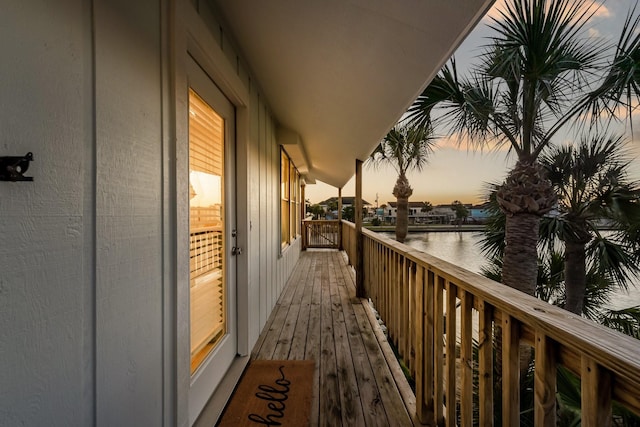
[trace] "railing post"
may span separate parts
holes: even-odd
[[[339,250],[343,250],[342,240],[341,235],[342,213],[342,187],[338,189],[338,216],[339,226],[338,224],[339,229],[338,233],[339,245]]]
[[[338,189],[337,211],[338,216],[338,220],[341,221],[342,219],[342,187]]]
[[[364,286],[363,239],[362,230],[363,217],[362,212],[363,205],[362,198],[362,161],[356,158],[356,189],[355,212],[356,244],[355,271],[356,269],[356,296],[361,298],[366,296],[366,292]]]
[[[302,233],[302,250],[306,250],[308,246],[307,227],[307,223],[306,221],[302,221],[301,231]]]
[[[305,200],[306,194],[306,183],[305,185],[303,180],[303,184],[301,186],[301,199],[302,201],[300,209],[300,219],[303,220],[306,218],[306,198]]]

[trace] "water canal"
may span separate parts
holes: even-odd
[[[465,232],[412,232],[407,235],[405,244],[462,267],[479,274],[482,267],[488,263],[480,250],[479,241],[482,233],[467,231]],[[640,304],[640,279],[636,279],[635,284],[629,288],[628,293],[623,290],[618,291],[611,300],[610,307],[616,309],[620,309]],[[396,234],[388,232],[381,232],[387,237],[394,239]]]

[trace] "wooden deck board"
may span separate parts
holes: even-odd
[[[321,315],[320,366],[319,389],[321,390],[320,395],[320,402],[319,425],[324,426],[328,426],[341,425],[341,410],[336,359],[332,307],[330,291],[330,279],[329,275],[328,254],[322,254],[323,260],[321,272],[322,292]]]
[[[380,394],[376,385],[372,367],[369,361],[363,341],[360,329],[354,309],[352,304],[343,304],[342,307],[346,325],[356,379],[358,386],[363,413],[364,423],[365,426],[379,426],[383,427],[388,425],[386,414],[380,398]],[[355,293],[355,283],[351,280],[345,286],[339,288],[341,300],[349,301],[351,295]],[[351,279],[350,272],[347,270],[347,266],[343,263],[342,268],[345,279]],[[351,298],[353,304],[360,304],[360,300],[356,298]]]
[[[252,353],[254,359],[316,360],[315,383],[311,418],[313,426],[408,426],[412,423],[382,349],[378,339],[368,318],[367,309],[355,295],[355,287],[352,268],[348,267],[342,253],[335,251],[308,251],[302,253],[296,268],[273,311]]]
[[[333,321],[333,331],[336,350],[336,356],[338,379],[340,392],[342,420],[343,425],[355,426],[364,425],[364,417],[358,388],[355,370],[343,309],[343,305],[340,292],[340,288],[346,288],[345,279],[342,275],[342,271],[339,266],[339,260],[334,259],[340,255],[337,252],[332,255],[332,261],[330,265],[330,287]]]

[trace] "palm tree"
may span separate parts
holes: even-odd
[[[463,220],[464,220],[468,217],[469,213],[469,211],[466,206],[465,206],[458,200],[456,200],[452,202],[451,206],[455,213],[457,225],[460,226]]]
[[[629,163],[621,149],[620,138],[605,138],[596,136],[590,140],[583,140],[578,147],[569,146],[555,148],[541,157],[541,163],[547,171],[559,196],[558,214],[542,218],[540,233],[540,245],[549,249],[539,255],[539,268],[544,268],[551,259],[557,267],[556,238],[564,243],[562,257],[563,275],[554,274],[554,287],[548,288],[540,269],[538,274],[536,296],[548,301],[552,301],[568,310],[598,321],[611,317],[611,313],[602,310],[615,286],[626,288],[631,281],[631,275],[637,275],[640,271],[636,256],[639,252],[640,242],[634,235],[640,222],[640,190],[635,183],[627,181],[627,170]],[[493,261],[492,267],[482,273],[495,279],[500,277],[504,252],[504,226],[507,216],[497,208],[496,194],[498,186],[494,184],[487,187],[488,210],[491,214],[481,243],[483,252]],[[599,226],[604,221],[616,231],[605,234],[601,233]]]
[[[406,125],[396,125],[379,144],[371,155],[369,161],[371,165],[377,166],[383,164],[389,164],[399,173],[392,194],[397,198],[396,240],[402,243],[407,235],[408,227],[408,200],[413,191],[406,176],[407,172],[414,170],[421,171],[427,162],[428,156],[432,153],[435,139],[429,127],[414,127]]]
[[[627,180],[628,161],[624,159],[624,152],[619,149],[622,145],[621,138],[606,138],[598,136],[580,142],[579,147],[567,146],[554,148],[540,158],[559,197],[559,216],[546,223],[549,232],[564,242],[565,263],[564,278],[566,301],[563,308],[578,314],[582,313],[585,293],[587,286],[587,253],[597,254],[597,272],[625,288],[629,274],[640,272],[638,265],[632,261],[632,254],[636,251],[623,247],[623,239],[609,239],[602,236],[598,229],[602,220],[606,221],[616,229],[620,237],[640,220],[640,190]]]
[[[587,0],[512,0],[490,24],[495,33],[481,58],[480,64],[467,79],[459,78],[454,59],[445,66],[409,109],[408,120],[416,126],[429,126],[441,122],[447,125],[451,134],[457,134],[475,147],[510,145],[511,151],[517,155],[517,162],[496,194],[497,200],[506,217],[506,241],[504,258],[503,283],[533,295],[536,287],[537,265],[536,248],[541,217],[552,209],[557,201],[553,188],[538,160],[540,153],[551,144],[554,136],[588,109],[593,112],[613,114],[615,102],[625,94],[637,96],[640,91],[635,84],[640,38],[633,34],[639,22],[628,19],[613,59],[606,62],[607,45],[585,36],[586,25],[595,12]],[[438,117],[431,117],[435,106],[444,112]],[[604,75],[600,87],[592,81],[599,75]]]

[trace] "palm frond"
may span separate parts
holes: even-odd
[[[603,312],[599,320],[601,324],[635,338],[640,340],[640,306],[635,306],[618,310],[609,309]]]
[[[409,109],[405,120],[413,126],[421,128],[431,128],[433,125],[433,119],[432,114],[435,107],[442,104],[449,105],[460,105],[464,103],[464,97],[458,77],[455,58],[452,58],[450,62],[443,67],[440,72],[418,97]]]
[[[626,18],[615,50],[615,54],[608,67],[608,71],[600,84],[592,91],[586,94],[581,105],[581,112],[590,112],[592,125],[596,124],[603,116],[616,117],[618,113],[618,108],[622,107],[626,112],[630,121],[632,112],[634,108],[633,101],[640,99],[640,31],[640,15],[636,15],[637,4],[629,12]]]
[[[485,183],[483,198],[485,200],[484,209],[487,215],[483,236],[478,243],[481,251],[488,259],[499,258],[503,257],[505,246],[505,239],[506,217],[500,208],[496,198],[496,193],[500,184],[492,183]]]
[[[497,35],[491,38],[492,46],[487,50],[482,67],[485,75],[505,80],[510,95],[504,97],[511,105],[520,104],[522,117],[518,119],[523,131],[522,149],[525,153],[537,155],[550,140],[551,134],[542,130],[543,123],[560,119],[564,125],[566,113],[577,99],[576,94],[581,93],[588,81],[584,76],[597,70],[606,47],[600,42],[583,36],[586,24],[595,12],[584,0],[577,1],[516,0],[509,2],[499,18],[495,18],[490,26],[494,29]]]
[[[613,241],[599,234],[594,237],[586,249],[590,261],[599,275],[609,278],[615,285],[623,289],[627,289],[629,284],[637,276],[640,271],[640,267],[635,263],[632,255],[622,243]]]
[[[600,319],[603,307],[609,304],[611,298],[617,288],[614,282],[608,277],[600,273],[593,265],[586,274],[586,286],[582,311],[583,316],[597,322]]]
[[[431,128],[422,128],[413,126],[409,124],[398,124],[388,132],[384,139],[380,142],[367,161],[368,165],[375,168],[383,164],[387,164],[393,167],[397,171],[399,175],[405,175],[408,171],[415,170],[421,170],[426,164],[429,157],[432,153],[436,143],[436,138]]]

